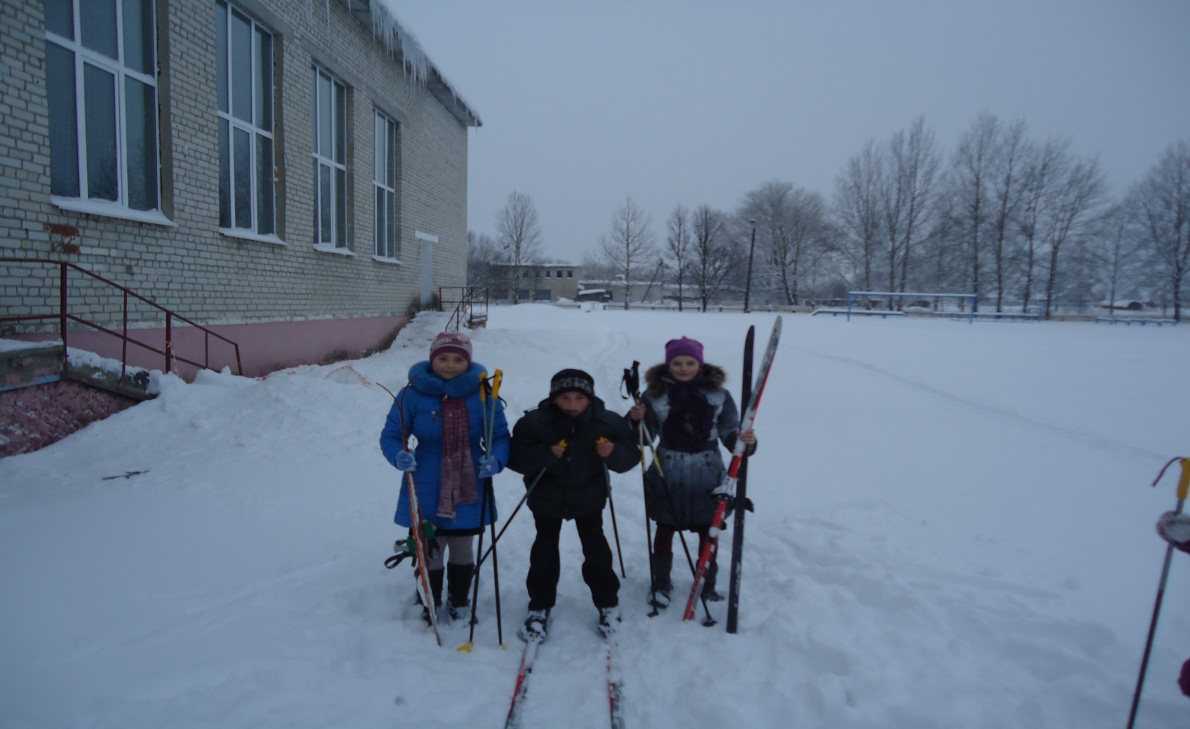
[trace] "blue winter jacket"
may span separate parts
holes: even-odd
[[[429,360],[414,364],[409,373],[409,383],[397,395],[380,438],[381,449],[389,462],[395,466],[396,455],[403,449],[403,429],[410,437],[410,448],[414,451],[417,465],[412,475],[423,520],[430,520],[441,530],[478,530],[495,520],[495,500],[484,509],[485,491],[483,480],[478,478],[480,460],[484,455],[484,405],[479,392],[479,375],[485,369],[473,361],[466,372],[450,380],[444,380],[433,373]],[[477,490],[479,497],[475,502],[458,504],[454,520],[436,516],[440,490],[443,441],[441,403],[445,398],[465,398],[469,423],[469,437],[473,467],[478,479]],[[509,459],[509,432],[501,402],[488,400],[486,406],[496,408],[492,454],[503,467]],[[411,527],[408,478],[402,473],[400,494],[394,520],[400,526]]]

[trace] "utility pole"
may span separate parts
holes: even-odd
[[[744,305],[744,313],[750,313],[750,292],[752,279],[753,263],[756,230],[755,219],[749,220],[751,228],[751,234],[745,292]]]

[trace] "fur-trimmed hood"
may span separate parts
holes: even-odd
[[[668,372],[668,365],[664,363],[658,363],[649,368],[646,372],[645,377],[646,386],[645,395],[653,399],[658,398],[665,394],[669,386],[673,381]],[[726,371],[720,366],[714,364],[704,363],[695,382],[701,387],[707,390],[716,390],[722,388],[726,382]]]

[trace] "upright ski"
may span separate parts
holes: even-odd
[[[735,509],[734,518],[726,629],[729,634],[736,634],[738,627],[738,614],[741,579],[743,544],[747,498],[747,468],[748,462],[746,454],[739,468],[735,497],[740,503],[740,508]],[[754,351],[755,327],[750,325],[747,333],[744,350],[741,390],[741,403],[748,403],[751,399]]]
[[[538,650],[542,640],[538,638],[526,641],[518,672],[517,679],[505,725],[505,729],[517,729],[520,725],[523,712],[523,705],[528,692],[529,681]]]
[[[717,550],[719,533],[725,526],[724,516],[729,501],[734,498],[739,471],[747,450],[747,445],[737,438],[725,482],[719,489],[720,498],[710,528],[707,542],[699,556],[690,595],[683,616],[684,621],[693,619],[697,602],[704,584],[710,560]],[[741,416],[740,427],[741,433],[752,427],[771,367],[779,341],[782,323],[782,319],[779,315],[776,319],[756,377],[756,387]],[[743,508],[742,502],[738,507]]]
[[[434,633],[437,644],[442,646],[442,640],[438,629],[436,608],[429,579],[428,568],[427,540],[425,534],[413,472],[408,471],[403,474],[409,491],[411,534],[414,538],[415,546],[418,591],[429,618],[430,625]],[[398,403],[404,449],[408,450],[409,438],[404,417],[404,398],[409,386],[402,390]]]

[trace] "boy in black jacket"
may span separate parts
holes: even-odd
[[[614,570],[612,553],[603,532],[602,514],[609,490],[608,468],[619,473],[630,471],[639,462],[632,431],[626,419],[605,409],[603,401],[594,395],[594,379],[583,370],[564,369],[551,378],[550,396],[518,421],[514,427],[508,468],[524,475],[527,487],[535,482],[527,501],[536,524],[536,538],[531,550],[529,571],[526,581],[530,599],[529,614],[519,634],[525,640],[544,640],[550,611],[555,603],[560,570],[559,539],[563,520],[574,519],[584,554],[582,573],[599,613],[599,630],[609,636],[618,622],[618,590],[620,584]]]

